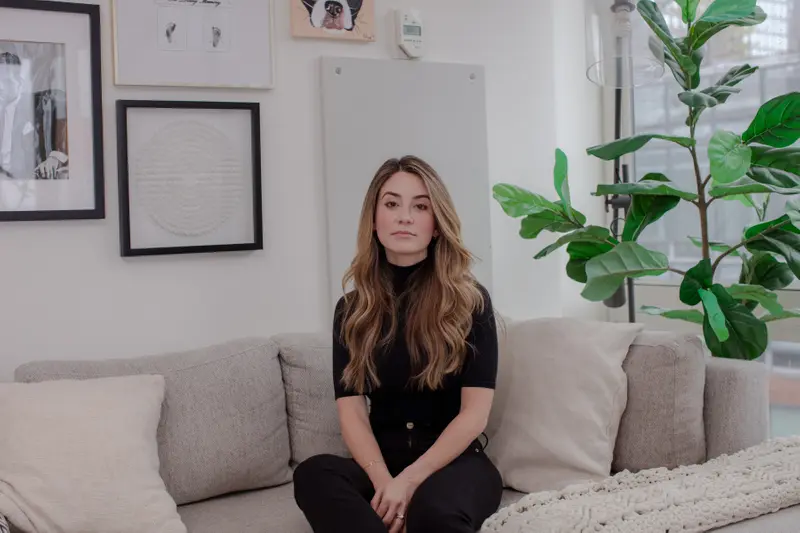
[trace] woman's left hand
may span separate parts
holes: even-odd
[[[405,520],[405,512],[412,497],[417,487],[409,478],[401,473],[401,474],[394,478],[377,492],[371,503],[372,507],[382,519],[384,523],[389,529],[389,533],[400,533],[404,530]]]

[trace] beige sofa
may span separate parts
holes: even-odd
[[[84,378],[156,372],[165,376],[166,392],[158,434],[161,474],[190,533],[311,533],[294,501],[291,480],[292,465],[312,455],[323,452],[347,454],[340,436],[332,394],[329,334],[282,334],[269,338],[243,339],[192,351],[104,361],[32,362],[16,369],[15,380],[29,382],[63,378]],[[648,330],[639,336],[629,352],[624,365],[628,380],[628,401],[616,443],[614,469],[635,469],[699,461],[756,444],[768,437],[767,376],[761,364],[706,358],[695,338]],[[723,528],[725,533],[796,533],[800,528],[800,506]],[[503,505],[519,499],[523,494],[506,490]]]

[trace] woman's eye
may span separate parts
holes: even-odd
[[[385,203],[385,206],[391,208],[391,207],[395,207],[397,204],[397,203],[393,201],[389,201]]]
[[[418,209],[423,210],[423,211],[428,209],[428,206],[425,204],[418,204],[417,207]]]

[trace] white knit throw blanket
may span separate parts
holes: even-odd
[[[528,494],[515,504],[503,508],[485,521],[480,533],[547,533],[586,532],[627,533],[702,532],[780,510],[800,503],[800,436],[770,440],[732,455],[725,455],[702,464],[681,467],[671,470],[660,468],[632,473],[625,471],[602,481],[574,485],[559,491],[550,491]]]

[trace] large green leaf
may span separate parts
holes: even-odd
[[[709,108],[714,107],[720,103],[718,99],[701,91],[691,90],[679,93],[678,97],[681,102],[692,108]]]
[[[759,251],[771,252],[781,256],[785,259],[787,264],[796,277],[800,278],[800,235],[780,228],[771,231],[763,233],[760,237],[750,242],[746,245],[747,249],[752,252]]]
[[[699,293],[699,297],[702,301],[705,314],[704,327],[707,322],[718,341],[723,342],[727,341],[730,336],[726,323],[726,317],[720,306],[718,301],[714,293],[708,290],[700,289]]]
[[[587,279],[586,268],[586,263],[591,259],[607,252],[614,248],[611,243],[605,242],[601,243],[597,242],[586,242],[576,241],[568,244],[566,250],[570,258],[566,266],[566,274],[572,279],[580,283],[586,283]]]
[[[723,342],[718,339],[706,315],[703,325],[705,342],[714,356],[735,359],[752,360],[761,356],[766,349],[768,342],[768,331],[765,323],[755,317],[749,309],[735,300],[720,284],[714,284],[711,289],[725,318],[725,326],[729,333],[728,339]]]
[[[580,226],[568,220],[564,214],[547,211],[543,211],[527,216],[522,219],[519,232],[520,237],[524,239],[535,239],[543,231],[548,231],[556,233],[562,233],[574,230]]]
[[[554,185],[558,195],[564,207],[564,211],[567,217],[570,221],[577,222],[571,204],[568,176],[568,162],[566,154],[561,149],[556,149],[555,155],[554,174]]]
[[[662,174],[654,173],[646,174],[639,182],[628,183],[606,184],[598,185],[596,192],[593,194],[598,196],[619,194],[620,195],[644,195],[667,196],[675,196],[689,201],[696,200],[698,196],[696,193],[682,190],[673,185],[671,181]]]
[[[704,317],[703,313],[695,309],[682,309],[676,310],[664,309],[653,306],[641,306],[640,311],[648,315],[659,316],[670,319],[682,320],[702,325]]]
[[[676,0],[679,5],[680,5],[682,13],[682,18],[684,23],[689,23],[695,20],[699,0]]]
[[[755,166],[749,169],[747,175],[730,183],[712,186],[708,193],[713,197],[722,197],[740,194],[765,193],[775,193],[785,195],[791,195],[800,193],[800,176],[775,168]]]
[[[714,241],[710,241],[709,246],[710,250],[717,252],[726,252],[732,248],[731,246],[721,242]],[[702,248],[702,241],[700,238],[689,236],[690,241],[699,248]],[[735,250],[728,255],[737,256],[741,255]]]
[[[777,314],[782,313],[784,309],[778,301],[778,295],[762,286],[753,284],[735,284],[726,289],[731,296],[737,300],[747,300],[756,302],[769,312],[773,314]]]
[[[788,147],[797,141],[800,137],[800,92],[793,92],[773,98],[762,105],[751,123],[742,136],[745,143],[761,143],[776,148]]]
[[[721,22],[716,22],[699,19],[692,27],[688,38],[691,50],[696,50],[703,46],[714,35],[732,25],[743,27],[752,26],[760,24],[766,20],[767,16],[762,8],[756,6],[754,10],[749,14],[738,19]]]
[[[698,264],[688,270],[679,288],[679,300],[685,304],[693,306],[701,302],[700,291],[711,287],[713,283],[713,273],[711,263],[709,259],[702,259]]]
[[[540,195],[518,186],[502,183],[493,186],[493,196],[503,209],[506,214],[512,217],[519,217],[541,212],[546,211],[557,213],[561,211],[555,203],[548,200]]]
[[[587,153],[604,160],[613,160],[626,154],[636,151],[653,139],[659,139],[674,142],[685,147],[690,147],[695,145],[695,141],[687,137],[679,137],[656,134],[643,134],[621,139],[606,144],[594,146],[587,149]]]
[[[751,165],[755,166],[768,167],[794,173],[800,172],[800,147],[772,148],[767,146],[751,145],[752,153]]]
[[[759,285],[770,290],[779,290],[788,287],[795,279],[794,275],[789,267],[786,263],[779,261],[771,254],[764,252],[758,252],[743,261],[741,275],[740,273],[739,284],[746,284]]]
[[[668,258],[662,253],[649,250],[634,242],[623,242],[618,245],[608,252],[590,259],[586,264],[587,282],[582,294],[584,298],[590,301],[602,301],[613,295],[627,277],[636,278],[647,276],[657,276],[666,272],[668,268]]]
[[[644,176],[637,184],[621,184],[638,187],[639,193],[633,194],[630,207],[626,216],[622,237],[623,241],[636,241],[646,227],[658,220],[679,204],[680,198],[677,193],[682,192],[670,186],[671,181],[662,174],[656,173],[651,173]],[[663,195],[659,194],[653,195],[649,193],[657,192],[659,187],[665,187],[664,192],[670,191],[677,195]]]
[[[744,239],[751,239],[757,236],[768,232],[782,230],[794,233],[800,233],[800,230],[791,223],[791,220],[788,215],[783,215],[777,218],[751,226],[745,229],[744,234]]]
[[[800,196],[794,196],[788,200],[785,206],[786,215],[787,215],[792,223],[796,228],[800,228]]]
[[[727,22],[736,20],[751,14],[756,6],[756,0],[714,0],[708,7],[698,21],[712,23]]]
[[[671,56],[685,74],[691,76],[697,72],[697,67],[692,60],[690,56],[685,54],[672,35],[667,23],[655,2],[651,0],[640,0],[637,4],[637,9],[645,22],[646,22],[653,32],[662,42]]]
[[[598,226],[588,226],[576,230],[561,237],[552,244],[544,248],[533,257],[536,259],[540,259],[548,255],[566,244],[573,242],[605,243],[612,242],[613,237],[607,228]]]
[[[792,309],[788,310],[785,310],[781,313],[777,315],[769,314],[764,315],[758,318],[762,321],[766,323],[775,321],[780,320],[792,318],[800,318],[800,309]]]
[[[740,136],[732,132],[720,130],[715,132],[709,143],[708,150],[708,155],[710,163],[711,175],[716,183],[730,183],[743,176],[750,167],[751,151],[750,147],[744,144]]]
[[[758,67],[753,67],[747,64],[741,66],[733,67],[721,78],[712,86],[702,90],[700,93],[712,99],[715,105],[725,103],[731,95],[739,93],[742,90],[736,86],[752,74],[757,71]],[[687,120],[686,125],[690,127],[696,125],[702,113],[706,107],[712,107],[711,105],[693,105],[693,112]],[[700,96],[698,100],[691,100],[698,104],[703,99]]]

